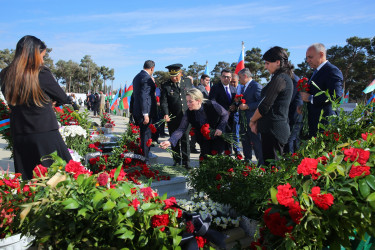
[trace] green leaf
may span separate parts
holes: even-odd
[[[367,183],[365,179],[361,179],[359,182],[359,189],[361,194],[365,199],[370,193],[370,188]]]
[[[76,199],[70,198],[66,200],[61,203],[61,204],[65,206],[64,209],[76,209],[80,206],[79,205],[78,201],[74,200]]]
[[[123,239],[128,239],[132,240],[134,238],[134,234],[133,232],[126,229],[125,233],[121,234],[123,235],[118,236],[118,238]]]
[[[152,203],[144,203],[143,205],[142,203],[141,209],[145,211],[153,209],[158,206],[156,205],[158,204]]]
[[[367,183],[371,188],[371,189],[375,190],[375,176],[371,175],[369,175],[365,177]]]
[[[332,173],[333,172],[337,169],[337,165],[339,165],[335,162],[332,163],[326,166],[326,170],[328,173]]]
[[[77,216],[81,216],[79,215],[85,216],[87,211],[89,210],[87,208],[83,208],[79,210]]]
[[[277,190],[273,187],[272,186],[270,190],[272,202],[275,204],[278,204],[277,197],[276,199]]]
[[[135,210],[133,206],[130,206],[126,213],[125,214],[126,217],[131,217],[135,212]]]
[[[337,166],[337,170],[340,175],[345,176],[345,171],[343,167],[344,166],[338,165]]]
[[[104,204],[103,209],[103,211],[108,211],[114,208],[116,204],[116,203],[111,200],[109,200]]]
[[[375,192],[372,193],[367,197],[366,201],[371,202],[375,201]]]
[[[104,197],[106,197],[105,193],[98,191],[94,196],[93,200],[92,201],[94,206],[96,206],[100,200],[101,201]]]
[[[83,175],[79,175],[77,178],[77,183],[80,185],[83,183],[85,176]]]
[[[110,197],[112,200],[116,200],[117,198],[121,196],[119,192],[115,189],[110,189],[106,191],[110,196]]]
[[[120,165],[116,170],[114,176],[114,180],[117,180],[118,177],[122,168],[122,165]]]
[[[309,196],[305,193],[303,193],[302,196],[302,198],[304,202],[306,205],[306,206],[310,206],[310,200]]]
[[[310,186],[312,182],[311,180],[308,180],[304,182],[303,185],[303,191],[305,192],[309,192],[311,190]]]

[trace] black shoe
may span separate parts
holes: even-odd
[[[195,148],[193,149],[191,149],[190,152],[193,153],[201,153]]]

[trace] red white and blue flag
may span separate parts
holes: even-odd
[[[237,65],[235,70],[235,74],[238,74],[239,71],[245,68],[244,53],[244,42],[242,42],[242,49]]]

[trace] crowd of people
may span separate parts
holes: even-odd
[[[300,135],[302,127],[302,110],[303,102],[307,103],[309,137],[315,137],[318,131],[318,123],[327,123],[326,117],[334,114],[331,104],[325,95],[316,95],[321,91],[328,91],[332,99],[341,98],[343,91],[343,77],[341,71],[326,60],[326,47],[320,43],[312,44],[307,50],[306,55],[307,62],[314,71],[308,82],[314,81],[317,87],[311,84],[309,92],[299,92],[296,87],[300,78],[293,72],[293,66],[290,62],[286,50],[277,46],[273,47],[263,54],[265,68],[271,75],[271,80],[263,87],[253,79],[251,71],[246,67],[235,74],[228,69],[222,69],[220,77],[221,82],[210,87],[210,77],[204,73],[201,77],[199,85],[194,86],[191,78],[182,76],[182,64],[173,64],[166,67],[171,78],[160,86],[160,104],[157,100],[155,91],[157,87],[152,76],[155,65],[153,61],[146,61],[143,69],[136,77],[133,82],[134,88],[134,99],[137,119],[136,124],[142,127],[141,141],[147,141],[151,136],[149,124],[159,121],[161,115],[167,123],[170,138],[159,145],[163,148],[171,147],[173,154],[174,165],[182,165],[189,170],[190,152],[199,153],[195,146],[197,142],[200,146],[200,158],[207,155],[224,153],[237,155],[241,155],[240,141],[245,161],[252,161],[254,151],[258,165],[268,165],[286,153],[293,153],[298,149],[300,141]],[[150,151],[146,143],[142,144],[144,152]],[[231,136],[233,140],[224,140],[224,134]],[[214,131],[210,136],[204,131]]]
[[[150,140],[159,140],[151,131],[150,124],[161,123],[157,135],[165,136],[163,122],[167,123],[170,138],[159,145],[163,148],[172,147],[174,164],[190,169],[190,151],[197,154],[196,143],[200,144],[200,157],[215,154],[227,153],[237,155],[241,154],[240,141],[245,160],[251,162],[253,150],[259,165],[268,165],[286,152],[294,152],[298,147],[302,121],[302,108],[303,102],[307,103],[307,113],[310,138],[317,135],[319,122],[326,123],[324,118],[334,114],[331,104],[324,94],[317,95],[319,91],[328,91],[332,99],[341,97],[343,93],[343,76],[340,70],[326,60],[326,48],[322,43],[310,45],[306,52],[307,63],[314,71],[309,81],[315,81],[307,92],[297,92],[298,77],[294,73],[286,52],[283,48],[276,46],[268,50],[263,56],[265,67],[271,75],[271,81],[263,87],[253,79],[251,71],[246,67],[235,74],[228,69],[222,69],[220,77],[221,82],[210,87],[210,77],[204,73],[200,78],[200,83],[194,86],[192,78],[183,76],[182,64],[174,64],[167,66],[170,78],[159,86],[155,85],[153,75],[155,68],[155,62],[151,60],[146,61],[141,72],[136,75],[133,81],[133,93],[130,110],[135,122],[140,128],[141,147],[147,161],[149,160]],[[58,131],[58,126],[52,105],[71,104],[82,104],[82,100],[76,100],[75,95],[67,96],[56,81],[49,69],[43,65],[43,57],[46,52],[46,45],[39,39],[33,36],[24,36],[17,44],[13,61],[0,74],[1,90],[11,110],[10,115],[11,132],[13,140],[13,153],[16,172],[22,173],[24,179],[32,179],[32,169],[39,164],[48,165],[51,161],[40,158],[55,151],[66,161],[70,161],[71,157]],[[88,94],[84,104],[97,116],[109,109],[109,103],[102,91],[98,93]],[[224,135],[230,135],[232,141],[224,140]]]

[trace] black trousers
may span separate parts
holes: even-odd
[[[216,151],[217,154],[222,154],[224,151],[225,146],[225,142],[222,137],[216,136],[212,139],[208,140],[204,138],[203,137],[201,134],[196,134],[197,140],[200,146],[201,150],[200,157],[204,157],[207,155],[212,155],[213,151]]]
[[[151,131],[149,127],[149,124],[152,123],[152,119],[150,119],[149,123],[145,125],[146,124],[143,124],[144,119],[142,115],[142,117],[134,116],[134,119],[137,126],[139,126],[140,130],[140,146],[146,159],[146,163],[148,163],[149,159],[149,155],[150,147],[147,146],[147,142],[150,138],[151,140],[152,135]]]
[[[174,163],[183,165],[188,166],[190,162],[190,154],[189,137],[189,133],[191,126],[189,125],[185,132],[177,143],[175,147],[172,146],[172,150],[177,154],[173,154],[173,157]],[[177,130],[180,124],[182,118],[178,119],[177,117],[174,119],[170,121],[172,122],[168,122],[168,130],[170,135],[172,135],[175,130]]]
[[[271,163],[267,160],[279,160],[278,153],[281,157],[284,153],[284,147],[285,145],[279,142],[275,136],[271,133],[261,133],[262,147],[264,165],[269,166]]]

